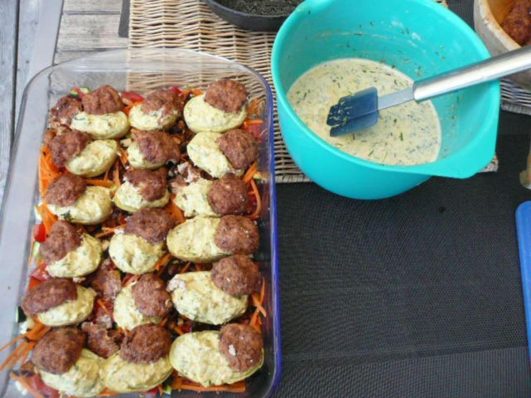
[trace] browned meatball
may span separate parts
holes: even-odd
[[[152,163],[165,163],[171,160],[171,161],[178,162],[180,157],[179,143],[171,137],[168,133],[161,131],[154,131],[150,132],[135,130],[133,132],[133,138],[138,144],[140,151],[147,160]]]
[[[180,97],[176,91],[168,89],[160,89],[152,92],[146,96],[141,108],[144,113],[148,113],[155,112],[159,110],[162,110],[163,115],[167,115],[176,111],[179,111],[182,106],[182,102]]]
[[[39,252],[45,263],[49,263],[57,261],[63,258],[70,252],[80,246],[81,242],[81,237],[79,231],[71,224],[65,221],[57,221],[52,227],[45,241],[40,245]]]
[[[104,358],[108,358],[118,351],[124,335],[118,330],[111,330],[107,329],[101,324],[89,322],[84,322],[81,328],[87,335],[87,348],[99,356]]]
[[[155,171],[136,169],[132,169],[126,172],[125,177],[131,184],[137,188],[141,196],[148,201],[153,201],[162,198],[167,190],[167,171],[165,168],[161,168]]]
[[[87,94],[83,95],[82,100],[84,111],[90,114],[99,115],[121,111],[125,107],[118,92],[112,87],[108,85],[104,85],[93,91]]]
[[[132,289],[132,293],[136,307],[143,314],[147,316],[163,317],[168,314],[172,307],[171,295],[166,290],[165,282],[155,274],[150,273],[142,275],[136,284],[133,285]]]
[[[76,363],[80,356],[86,339],[85,334],[80,330],[74,327],[64,327],[53,329],[46,333],[42,339],[37,342],[32,354],[32,362],[40,369],[53,374],[62,374],[66,372]]]
[[[231,368],[239,372],[245,372],[257,366],[260,362],[262,357],[263,341],[261,334],[250,326],[242,324],[227,324],[220,329],[220,344],[219,348],[221,352],[227,360]]]
[[[248,133],[239,129],[235,129],[227,132],[220,137],[217,142],[218,142],[219,147],[234,168],[239,169],[245,169],[251,165],[258,157],[258,147],[254,138]]]
[[[90,283],[91,287],[103,298],[114,300],[122,288],[120,272],[116,268],[110,259],[106,259],[100,266],[93,276],[93,278]]]
[[[127,219],[127,223],[124,232],[127,233],[139,236],[152,243],[159,243],[165,241],[167,234],[175,225],[174,219],[163,209],[145,208],[135,213]]]
[[[71,131],[70,131],[57,135],[49,141],[48,145],[51,151],[53,163],[59,167],[62,167],[70,160],[80,154],[83,150],[91,141],[88,135],[78,131]]]
[[[29,315],[36,315],[58,306],[69,300],[77,300],[77,289],[76,285],[72,280],[68,279],[56,278],[58,279],[49,279],[30,289],[28,291],[23,299],[22,306],[25,313]]]
[[[239,112],[246,103],[248,95],[247,91],[244,85],[234,80],[226,79],[222,79],[210,84],[208,87],[204,97],[205,101],[212,106],[225,112],[234,113]]]
[[[218,247],[223,250],[235,254],[251,254],[257,250],[259,245],[259,234],[257,226],[249,219],[245,217],[229,215],[222,217],[215,234],[215,242]]]
[[[525,45],[531,38],[531,0],[515,0],[511,10],[502,23],[502,27],[519,45]]]
[[[249,259],[249,257],[244,255],[236,255],[224,258],[214,264],[211,273],[211,277],[214,284],[229,295],[236,296],[249,295],[260,290],[261,282],[261,276],[259,270],[258,265]]]
[[[242,214],[249,210],[249,198],[246,184],[241,179],[229,174],[222,177],[221,179],[214,181],[207,195],[208,201],[213,210],[219,215]]]
[[[70,125],[74,116],[78,113],[82,112],[83,109],[81,100],[70,96],[65,96],[60,98],[54,107],[50,111],[50,125]]]
[[[152,363],[168,355],[172,341],[170,334],[167,330],[160,326],[151,324],[149,325],[143,325],[135,327],[125,338],[121,344],[120,355],[125,361],[136,363]]]
[[[58,132],[56,129],[52,128],[48,128],[45,132],[43,136],[43,144],[47,146],[49,146],[50,142],[57,136]]]
[[[46,203],[63,207],[73,205],[77,200],[85,191],[86,187],[86,183],[84,179],[78,176],[68,173],[60,176],[50,184],[44,198]]]

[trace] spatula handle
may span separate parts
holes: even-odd
[[[449,73],[445,73],[423,80],[416,82],[413,87],[414,99],[418,101],[436,97],[440,95],[478,84],[490,81],[531,68],[531,46],[527,46],[520,49],[503,54],[453,71]]]

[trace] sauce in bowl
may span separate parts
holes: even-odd
[[[348,135],[337,137],[330,137],[330,127],[326,122],[330,107],[336,104],[341,97],[347,96],[370,87],[376,87],[380,96],[412,86],[413,82],[409,77],[395,69],[381,63],[365,59],[351,58],[331,61],[317,65],[298,78],[288,92],[288,99],[303,122],[320,137],[339,149],[353,156],[378,163],[392,165],[412,165],[426,163],[436,160],[441,146],[441,127],[436,111],[430,100],[421,103],[411,102],[383,110],[377,124],[367,129]]]

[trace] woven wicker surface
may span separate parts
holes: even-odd
[[[503,79],[501,82],[502,106],[502,109],[507,111],[524,114],[531,115],[531,91],[526,90],[519,86],[515,84],[509,79]]]
[[[226,22],[214,14],[205,3],[200,0],[132,0],[131,4],[129,34],[129,46],[134,47],[175,47],[192,49],[226,57],[253,68],[266,77],[272,86],[270,65],[271,49],[274,41],[275,33],[257,32],[244,31]],[[278,127],[277,119],[275,121],[275,136],[276,178],[277,182],[306,182],[307,178],[292,161],[282,140]],[[440,3],[447,5],[445,0],[436,0]]]

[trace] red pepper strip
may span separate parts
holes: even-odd
[[[34,226],[33,233],[34,240],[40,243],[44,242],[46,238],[46,229],[44,225],[45,224],[39,223]]]
[[[138,93],[133,91],[126,91],[121,93],[121,97],[132,102],[140,102],[144,100],[144,97]]]

